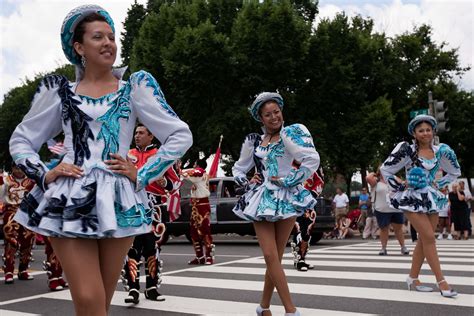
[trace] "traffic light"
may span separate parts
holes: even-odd
[[[450,129],[448,113],[448,106],[444,103],[446,102],[442,101],[433,100],[433,104],[434,116],[438,122],[437,131],[438,134],[448,132]]]

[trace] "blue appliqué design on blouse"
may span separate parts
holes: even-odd
[[[152,75],[144,71],[140,71],[134,74],[133,74],[130,80],[134,81],[138,86],[143,80],[147,80],[146,86],[153,88],[153,94],[164,110],[170,115],[177,118],[177,114],[173,110],[168,104],[162,91],[158,83]]]
[[[447,145],[445,144],[441,144],[437,153],[435,154],[439,161],[443,156],[447,158],[450,162],[454,168],[459,169],[460,167],[459,163],[458,163],[456,155],[452,149]]]
[[[163,173],[166,170],[173,164],[173,160],[164,160],[161,158],[157,158],[154,162],[148,165],[146,164],[138,171],[137,178],[137,182],[142,185],[145,186],[149,184],[151,179],[152,179]]]
[[[117,223],[118,227],[139,227],[144,224],[151,224],[152,220],[152,209],[148,208],[148,209],[141,203],[133,206],[127,210],[123,210],[123,208],[120,203],[115,202],[115,211]]]
[[[102,122],[102,126],[97,138],[98,140],[103,139],[105,144],[102,154],[102,159],[105,160],[110,159],[110,153],[114,153],[118,152],[119,146],[119,140],[120,126],[119,119],[124,119],[128,121],[131,110],[129,103],[131,87],[128,82],[124,87],[124,89],[112,103],[111,108],[103,115],[97,119],[98,122]]]
[[[302,138],[307,138],[311,139],[311,135],[310,134],[303,131],[303,129],[297,125],[293,125],[286,127],[283,132],[295,143],[300,146],[303,147],[313,148],[314,146],[311,142],[307,142]]]
[[[88,139],[94,140],[94,136],[87,122],[94,120],[77,107],[82,103],[74,98],[74,94],[69,85],[69,83],[66,77],[59,75],[49,75],[43,79],[42,83],[48,90],[53,87],[58,86],[58,94],[60,97],[62,105],[62,118],[65,124],[69,121],[71,121],[72,136],[75,158],[74,159],[74,165],[82,166],[85,158],[89,159],[91,155],[89,147],[87,143]]]
[[[271,145],[270,151],[267,156],[267,161],[268,173],[270,178],[273,176],[278,176],[278,163],[277,159],[278,157],[282,157],[284,153],[284,146],[282,141],[281,139],[276,143],[268,145],[269,148]]]
[[[85,101],[89,104],[91,103],[94,105],[98,104],[102,104],[105,100],[105,102],[109,102],[116,94],[120,94],[123,87],[117,91],[107,94],[98,98],[94,98],[89,96],[83,95],[77,95],[79,96],[81,100]]]

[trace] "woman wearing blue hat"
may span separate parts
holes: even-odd
[[[30,230],[50,237],[53,248],[60,260],[68,280],[77,315],[106,315],[119,277],[125,255],[130,247],[134,236],[150,232],[153,214],[143,187],[159,178],[191,146],[192,136],[187,124],[180,120],[168,104],[156,80],[149,74],[143,71],[133,73],[128,81],[121,80],[124,69],[112,70],[117,50],[113,20],[104,9],[95,5],[85,5],[73,9],[65,18],[61,32],[62,47],[66,56],[76,67],[76,82],[72,83],[62,76],[55,75],[44,77],[32,101],[31,109],[13,133],[10,142],[10,151],[15,161],[38,185],[25,200],[14,219]],[[137,118],[162,142],[161,150],[138,170],[125,157],[129,149]],[[38,152],[44,142],[63,132],[65,136],[64,145],[66,153],[60,164],[50,169],[41,161]]]
[[[239,216],[253,222],[255,230],[267,267],[262,298],[256,311],[258,315],[264,316],[271,315],[269,308],[272,295],[275,287],[285,308],[286,315],[300,315],[292,301],[281,261],[290,234],[295,223],[296,217],[302,214],[308,209],[312,209],[316,203],[310,192],[303,187],[303,182],[313,174],[319,167],[319,155],[315,149],[311,135],[304,125],[299,124],[283,127],[283,119],[282,110],[284,103],[282,97],[277,93],[266,92],[259,94],[249,109],[253,118],[263,124],[263,135],[253,133],[246,136],[241,151],[239,160],[235,164],[232,170],[236,182],[248,189],[234,208],[234,212]],[[246,174],[252,169],[256,170],[253,177],[249,182]],[[295,161],[298,169],[291,166]]]
[[[458,294],[449,286],[442,273],[436,248],[435,233],[438,222],[438,212],[446,202],[446,198],[440,189],[456,179],[460,174],[460,167],[454,152],[447,144],[434,145],[434,139],[437,123],[434,117],[427,115],[418,115],[408,124],[408,133],[414,137],[414,143],[402,142],[398,144],[383,164],[381,168],[382,175],[392,191],[389,196],[391,206],[404,212],[406,216],[418,233],[419,238],[413,252],[412,263],[410,273],[406,280],[408,289],[424,292],[432,292],[432,287],[422,286],[418,278],[425,257],[437,281],[437,286],[442,296],[447,297],[453,297]],[[400,182],[394,175],[405,167],[406,181]],[[437,179],[436,175],[441,171],[446,174],[442,177]]]

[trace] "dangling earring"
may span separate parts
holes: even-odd
[[[82,55],[81,58],[81,63],[83,68],[85,69],[86,65],[86,59],[84,55]]]

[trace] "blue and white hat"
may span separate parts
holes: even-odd
[[[423,122],[425,122],[431,125],[434,131],[436,131],[437,126],[437,122],[435,118],[432,116],[423,114],[419,114],[421,115],[418,115],[409,122],[408,127],[408,133],[411,135],[415,134],[414,133],[415,127],[419,124]]]
[[[97,13],[103,16],[112,29],[113,32],[115,33],[114,23],[108,12],[101,7],[97,5],[83,5],[75,8],[67,14],[63,22],[61,30],[61,38],[62,48],[64,53],[69,61],[73,64],[77,66],[81,65],[81,57],[75,51],[73,47],[73,40],[74,32],[78,24],[87,16],[92,13]]]
[[[261,122],[261,120],[259,114],[259,110],[262,105],[269,101],[274,101],[278,104],[280,109],[282,109],[284,105],[284,103],[283,99],[280,94],[272,92],[261,92],[256,98],[252,104],[248,109],[252,116],[256,121]]]

